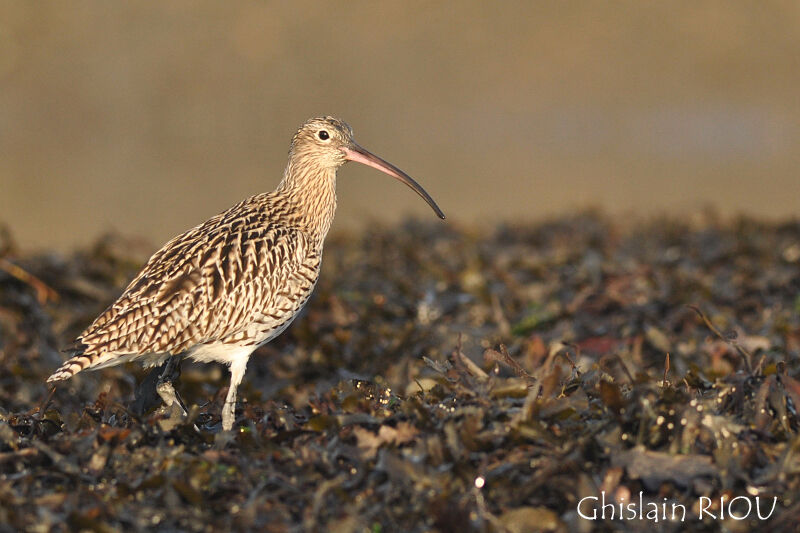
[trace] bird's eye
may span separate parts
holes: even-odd
[[[319,139],[323,140],[328,140],[330,136],[328,132],[325,130],[320,130],[318,134]]]

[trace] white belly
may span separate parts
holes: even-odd
[[[217,362],[229,365],[243,356],[248,357],[256,349],[274,339],[286,330],[301,312],[307,302],[307,298],[288,318],[276,324],[271,324],[258,321],[252,323],[247,329],[242,342],[215,342],[197,345],[188,350],[186,356],[199,362]]]
[[[243,357],[248,358],[251,353],[255,350],[256,346],[245,346],[226,344],[216,342],[196,346],[187,351],[186,357],[190,358],[196,361],[204,363],[216,362],[229,365]]]

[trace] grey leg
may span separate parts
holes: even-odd
[[[222,429],[225,431],[231,431],[235,417],[236,395],[237,389],[242,380],[250,354],[248,353],[244,357],[240,357],[234,360],[230,365],[231,381],[228,393],[222,409]]]
[[[131,412],[138,416],[142,416],[146,413],[156,408],[163,402],[156,391],[156,386],[158,378],[162,371],[162,367],[157,367],[152,369],[138,385],[134,392],[135,396],[130,408]]]
[[[180,356],[172,356],[166,362],[156,384],[156,390],[166,406],[170,406],[176,403],[180,406],[183,411],[184,415],[188,415],[188,410],[174,387],[173,382],[179,378],[180,374]]]

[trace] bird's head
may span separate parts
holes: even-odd
[[[300,127],[293,137],[290,150],[290,154],[296,162],[323,169],[337,169],[347,161],[344,149],[355,144],[352,130],[349,125],[342,121],[333,117],[319,117],[308,120]]]
[[[293,137],[290,150],[290,158],[291,172],[305,173],[309,171],[334,172],[347,161],[355,161],[377,169],[399,180],[407,185],[426,201],[440,218],[444,219],[445,215],[426,191],[413,179],[395,166],[376,156],[360,146],[354,141],[352,128],[343,121],[333,117],[326,116],[311,119],[302,125]]]

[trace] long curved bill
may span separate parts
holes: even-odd
[[[445,219],[445,215],[427,192],[413,179],[401,170],[384,160],[357,145],[353,144],[352,146],[342,148],[348,161],[353,161],[361,163],[381,171],[399,180],[408,186],[427,202],[439,218]]]

